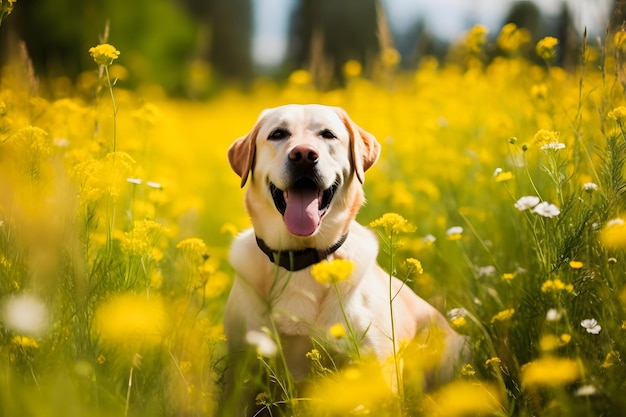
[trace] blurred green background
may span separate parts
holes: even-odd
[[[126,87],[155,84],[161,86],[170,95],[202,99],[226,84],[247,88],[259,74],[281,80],[294,69],[306,68],[322,79],[320,87],[331,88],[342,82],[341,66],[350,58],[362,62],[365,74],[382,47],[394,47],[402,54],[401,66],[413,68],[422,56],[433,55],[444,60],[450,43],[461,36],[463,30],[479,23],[489,26],[491,36],[495,37],[505,23],[511,22],[529,30],[534,41],[550,34],[560,39],[559,65],[573,65],[585,25],[592,33],[603,35],[611,15],[613,27],[619,27],[623,21],[624,0],[572,0],[512,1],[443,0],[436,3],[418,0],[72,0],[17,0],[13,13],[7,17],[0,28],[0,55],[3,62],[18,52],[19,40],[24,41],[38,75],[46,80],[65,75],[73,80],[83,71],[94,69],[87,50],[101,41],[108,21],[110,29],[107,41],[117,47],[123,54],[119,63],[128,69],[124,81]],[[489,51],[494,57],[499,51]]]

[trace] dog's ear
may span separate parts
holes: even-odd
[[[245,186],[247,179],[253,168],[256,150],[256,142],[257,136],[263,121],[263,113],[262,113],[251,131],[245,136],[239,138],[232,144],[228,150],[228,157],[231,167],[241,178],[241,187]]]
[[[380,144],[373,135],[356,124],[348,115],[344,109],[337,107],[335,109],[345,125],[350,135],[350,143],[351,159],[358,179],[362,184],[364,181],[364,172],[368,170],[378,159],[380,154]]]

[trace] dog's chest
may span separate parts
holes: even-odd
[[[282,290],[280,284],[274,289],[275,300],[274,307],[274,319],[281,333],[292,335],[310,335],[320,329],[325,329],[341,319],[340,315],[320,314],[324,312],[338,310],[337,297],[332,288],[317,282],[307,274],[300,274],[296,273],[291,276]]]

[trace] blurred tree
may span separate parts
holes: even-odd
[[[180,92],[185,82],[186,62],[192,54],[196,37],[196,25],[180,6],[171,0],[87,0],[79,2],[72,0],[28,0],[17,2],[10,22],[15,35],[24,40],[36,70],[44,78],[60,76],[76,77],[80,72],[94,69],[94,64],[88,53],[88,48],[99,43],[107,21],[110,21],[110,35],[107,41],[117,47],[122,54],[118,63],[129,69],[130,78],[125,81],[125,86],[146,83],[158,83],[171,92]]]
[[[558,31],[554,36],[559,39],[560,47],[560,53],[557,57],[557,64],[558,64],[567,69],[573,69],[575,65],[580,62],[581,54],[582,37],[575,28],[573,16],[568,5],[564,2],[562,3],[557,25]]]
[[[609,32],[613,33],[626,25],[626,0],[614,0],[611,15],[610,13]]]
[[[309,68],[317,80],[343,80],[342,67],[345,62],[352,59],[360,61],[366,69],[369,62],[377,58],[380,48],[378,36],[377,11],[377,0],[298,0],[291,23],[287,63],[295,68]]]
[[[232,82],[249,82],[253,75],[253,68],[251,52],[253,21],[252,0],[184,0],[204,30],[199,32],[208,38],[199,40],[200,48],[199,54],[201,58],[208,59],[220,78]]]
[[[503,23],[514,23],[517,27],[526,29],[531,34],[531,38],[533,43],[540,39],[541,25],[541,14],[540,10],[534,2],[526,0],[514,2]]]
[[[83,71],[95,69],[87,50],[98,43],[108,20],[110,24],[110,35],[107,41],[121,51],[119,63],[128,69],[129,78],[124,81],[124,86],[130,87],[142,84],[158,84],[171,94],[188,94],[200,61],[211,61],[212,67],[221,78],[232,80],[249,80],[252,76],[251,50],[252,18],[251,0],[100,0],[27,0],[17,2],[13,14],[3,23],[2,32],[11,32],[25,41],[36,71],[43,79],[60,76],[74,78]]]

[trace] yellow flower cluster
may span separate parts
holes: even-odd
[[[379,218],[371,222],[369,226],[373,228],[380,227],[384,230],[386,235],[392,235],[398,233],[407,233],[414,232],[416,229],[414,225],[413,225],[400,215],[396,213],[385,213]]]
[[[105,159],[95,158],[90,158],[74,166],[71,173],[76,182],[80,184],[81,199],[84,201],[96,201],[106,196],[116,198],[120,196],[124,189],[128,187],[127,179],[130,175],[135,164],[134,160],[128,153],[122,152],[114,152],[106,155]]]
[[[613,40],[616,47],[623,50],[626,46],[626,32],[623,28],[615,33]]]
[[[311,267],[311,273],[315,280],[321,283],[337,283],[346,280],[352,273],[354,268],[354,264],[352,261],[341,259],[335,259],[331,261],[323,261],[316,264]]]
[[[494,386],[473,381],[455,381],[455,382],[445,385],[429,397],[428,406],[425,415],[436,417],[451,416],[464,416],[495,415],[501,410],[501,396],[499,390]]]
[[[526,29],[517,27],[514,23],[508,23],[503,26],[497,39],[497,45],[504,53],[511,54],[517,52],[523,45],[528,43],[531,39],[530,34]]]
[[[11,13],[13,9],[15,1],[17,0],[0,0],[0,22],[2,19],[3,15],[7,15]]]
[[[89,53],[97,64],[107,66],[111,65],[113,61],[119,57],[120,53],[113,45],[108,44],[100,44],[96,46],[89,49]]]
[[[409,270],[417,274],[422,274],[424,271],[422,265],[420,261],[414,258],[410,258],[406,259],[407,266],[409,266]]]
[[[573,284],[565,284],[558,278],[551,280],[547,280],[543,283],[541,287],[541,291],[545,293],[554,292],[565,291],[569,293],[573,293],[574,289]]]
[[[202,239],[198,238],[188,238],[179,242],[176,246],[183,254],[191,259],[199,259],[203,258],[207,256],[207,245]]]
[[[477,53],[481,51],[486,42],[486,38],[489,31],[484,25],[476,25],[470,29],[466,35],[465,43],[469,50],[473,53]]]
[[[493,323],[497,321],[505,321],[509,319],[514,315],[515,311],[515,309],[511,308],[499,312],[491,318],[491,323]]]
[[[558,39],[550,36],[540,39],[536,45],[536,52],[539,57],[546,61],[552,60],[556,54],[555,46],[559,43]]]
[[[626,248],[626,222],[621,218],[617,218],[608,222],[602,230],[600,235],[601,241],[606,248]]]
[[[341,323],[334,323],[329,329],[329,333],[333,338],[338,339],[342,338],[345,336],[346,330],[343,324]]]
[[[360,76],[362,71],[362,66],[360,62],[356,60],[348,60],[343,66],[342,70],[344,75],[349,78],[355,78]]]
[[[551,351],[558,348],[568,344],[571,340],[571,335],[567,333],[563,333],[559,336],[550,334],[543,335],[540,340],[539,345],[542,351],[546,352]]]
[[[15,345],[25,349],[30,348],[35,349],[39,347],[39,346],[36,340],[31,337],[19,335],[15,335],[11,340],[11,342]]]
[[[95,322],[96,328],[103,340],[119,346],[135,347],[142,344],[153,345],[159,343],[166,330],[168,321],[166,312],[162,303],[158,298],[147,299],[144,295],[138,295],[127,293],[114,296],[99,307],[96,311]]]
[[[581,269],[584,265],[584,263],[580,261],[578,261],[572,260],[574,261],[570,261],[569,264],[570,268],[575,269]]]
[[[486,366],[500,366],[501,362],[501,359],[498,357],[494,357],[487,359],[485,363]]]
[[[580,373],[580,369],[578,363],[573,359],[550,357],[546,357],[530,362],[522,367],[522,382],[525,387],[548,386],[560,386],[574,382],[579,379]]]
[[[136,223],[134,228],[130,232],[126,232],[120,243],[122,250],[132,256],[142,257],[151,254],[152,250],[162,233],[166,232],[166,228],[162,225],[152,220],[146,220]]]
[[[619,106],[610,111],[609,110],[608,117],[611,119],[616,121],[620,123],[623,123],[626,119],[626,106]]]
[[[550,143],[558,142],[559,138],[559,132],[546,130],[541,128],[534,136],[532,143],[534,146],[539,147],[546,145]]]

